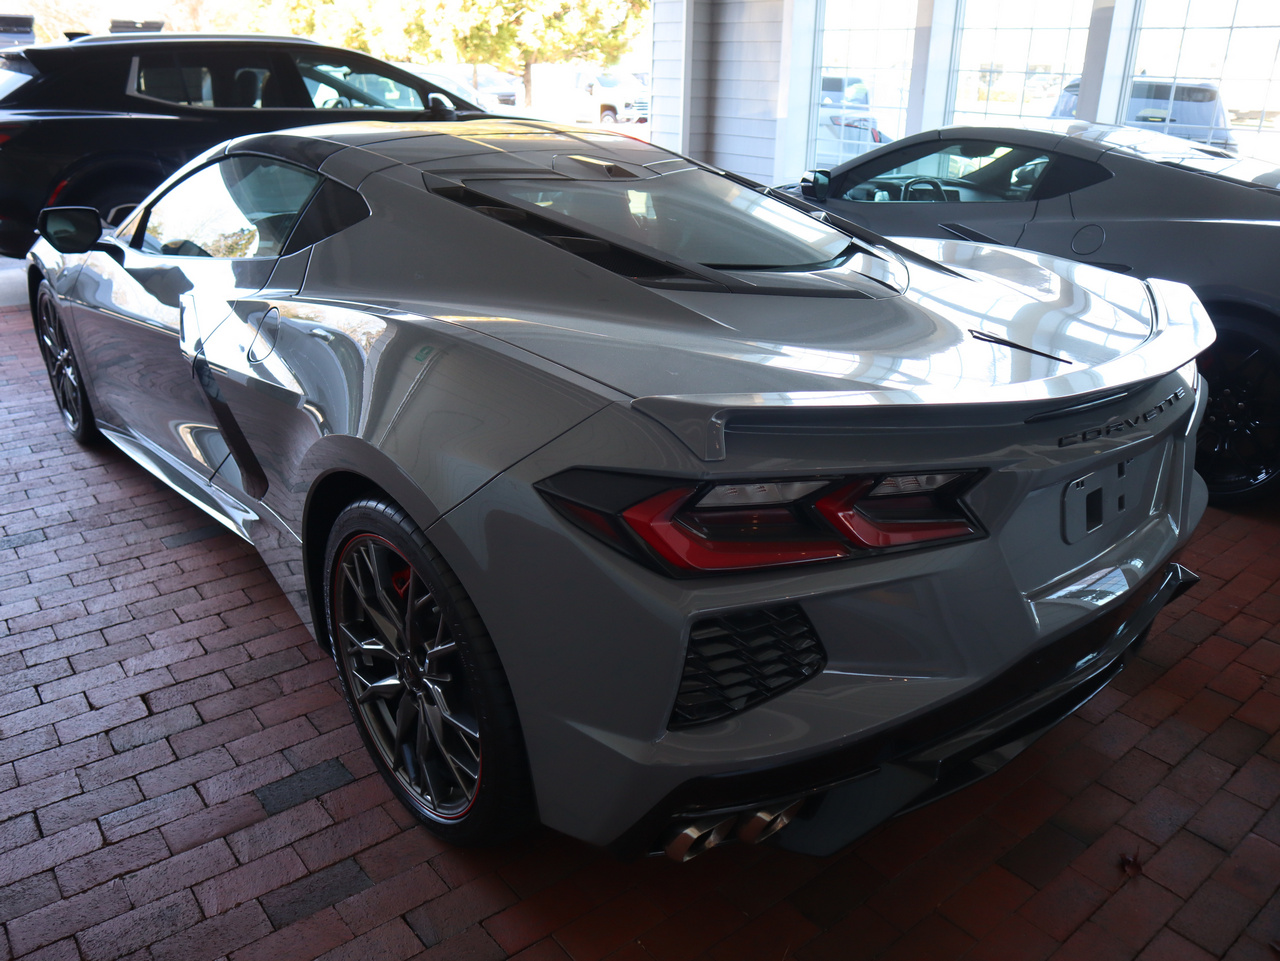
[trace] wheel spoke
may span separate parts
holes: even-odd
[[[359,718],[394,780],[428,815],[448,820],[466,813],[479,785],[481,740],[471,695],[447,614],[434,596],[429,583],[384,538],[361,534],[349,541],[338,563],[333,614],[334,631],[343,668]]]
[[[408,736],[414,725],[416,714],[412,697],[406,696],[401,698],[397,708],[395,720],[395,732],[392,753],[393,758],[399,763],[403,761],[404,748],[408,740]]]
[[[359,703],[365,703],[378,698],[388,699],[404,693],[404,683],[394,674],[368,685],[358,699]]]
[[[431,736],[454,782],[466,794],[469,790],[468,785],[459,770],[459,765],[452,752],[445,747],[445,733],[442,712],[437,705],[424,705],[425,717],[430,728]]]

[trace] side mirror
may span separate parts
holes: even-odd
[[[801,194],[805,199],[820,203],[824,202],[828,199],[830,184],[830,170],[810,170],[803,174],[800,181]]]
[[[448,122],[457,120],[456,108],[452,101],[444,94],[432,93],[428,97],[429,110],[432,121]]]
[[[78,254],[90,252],[102,239],[102,221],[98,210],[92,207],[51,207],[41,210],[37,219],[37,230],[58,252],[66,254]]]

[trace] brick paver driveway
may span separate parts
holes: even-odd
[[[0,312],[0,959],[362,959],[716,959],[983,958],[1192,959],[1275,960],[1280,930],[1280,681],[1280,546],[1280,514],[1208,515],[1183,559],[1205,579],[1161,618],[1142,656],[1089,705],[992,779],[878,830],[835,859],[811,859],[764,847],[726,846],[682,867],[664,860],[625,864],[547,831],[513,846],[478,853],[446,848],[413,823],[372,773],[337,691],[333,666],[305,633],[254,553],[111,448],[81,449],[61,429],[24,310]]]

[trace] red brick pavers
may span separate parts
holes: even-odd
[[[25,312],[0,311],[0,959],[275,961],[405,958],[640,961],[786,959],[1205,959],[1276,961],[1280,926],[1280,627],[1280,510],[1208,515],[1182,558],[1204,580],[1160,618],[1145,651],[1110,687],[995,777],[880,829],[836,857],[815,860],[764,847],[726,846],[684,866],[658,860],[627,864],[548,832],[494,851],[451,850],[417,827],[374,776],[335,687],[333,667],[299,625],[255,554],[110,448],[81,449],[67,437],[54,408]]]

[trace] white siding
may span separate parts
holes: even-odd
[[[779,77],[785,0],[653,0],[654,52],[651,115],[653,141],[766,183],[772,181],[780,91]]]

